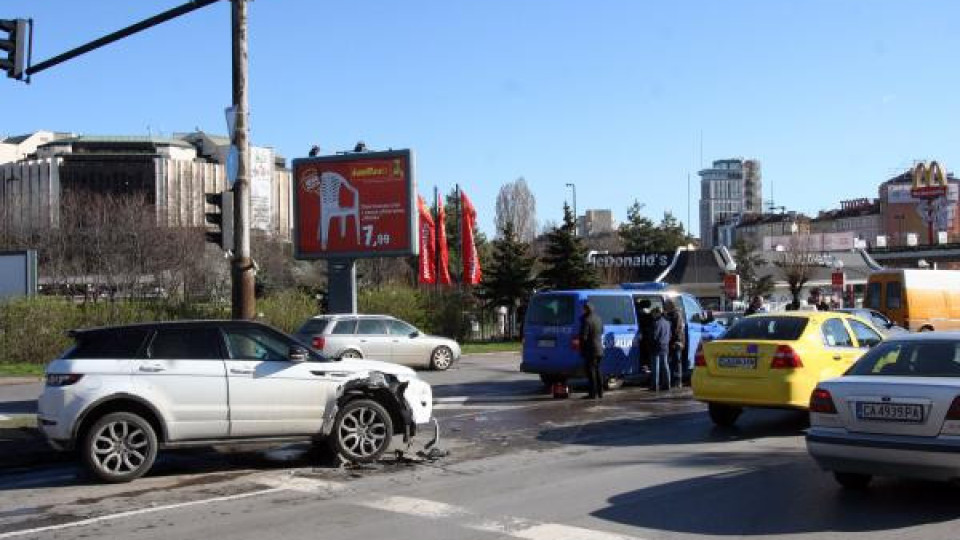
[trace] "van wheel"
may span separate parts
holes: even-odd
[[[540,374],[539,377],[542,383],[546,389],[550,390],[554,384],[559,383],[565,383],[567,379],[563,375],[547,374]]]
[[[864,474],[844,472],[834,472],[834,478],[843,488],[851,490],[862,490],[866,488],[872,480],[872,476]]]
[[[708,406],[709,415],[714,424],[721,427],[732,427],[742,412],[742,408],[733,406],[711,403]]]
[[[156,458],[158,443],[154,429],[146,420],[136,414],[125,412],[118,412],[105,415],[96,422],[86,433],[81,450],[83,460],[92,473],[106,482],[115,483],[129,482],[145,474],[152,466]]]
[[[334,450],[346,460],[355,463],[370,463],[380,458],[390,445],[393,434],[393,424],[389,413],[381,404],[369,399],[356,399],[346,404],[338,413],[332,434]]]
[[[624,384],[624,380],[622,377],[610,376],[605,379],[605,388],[608,390],[616,390],[621,388]]]

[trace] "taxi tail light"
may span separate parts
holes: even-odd
[[[704,350],[704,345],[702,341],[698,345],[695,355],[694,367],[706,367],[706,360]]]
[[[812,412],[824,414],[837,414],[837,410],[834,403],[831,393],[827,390],[822,388],[815,388],[811,395],[809,406],[809,411]]]
[[[325,337],[313,337],[312,342],[312,347],[317,350],[323,350],[325,346]]]
[[[946,416],[945,420],[951,420],[956,421],[960,420],[960,396],[956,396],[952,402]]]
[[[581,350],[580,349],[580,339],[577,337],[573,337],[571,340],[571,349],[577,351]]]
[[[771,365],[771,369],[787,369],[804,367],[800,358],[794,350],[788,345],[779,345],[776,350]]]

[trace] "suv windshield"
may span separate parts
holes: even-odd
[[[765,317],[751,317],[740,320],[724,335],[723,339],[743,339],[789,341],[798,339],[802,334],[808,322],[807,318],[793,317],[763,316]]]
[[[928,377],[960,377],[960,341],[936,340],[923,340],[921,341],[892,341],[881,343],[867,353],[851,367],[846,375],[880,375]]]

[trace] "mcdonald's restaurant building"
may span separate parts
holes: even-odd
[[[882,233],[885,237],[888,246],[893,247],[930,244],[931,231],[933,243],[960,243],[960,181],[944,169],[937,171],[931,170],[935,162],[919,163],[914,168],[890,179],[880,185],[879,194]],[[920,172],[925,176],[920,182],[924,185],[943,186],[941,195],[931,198],[917,197],[917,181],[916,177]]]

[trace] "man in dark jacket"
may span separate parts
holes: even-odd
[[[595,399],[602,398],[603,390],[603,382],[601,378],[600,365],[603,354],[603,324],[599,317],[594,313],[593,306],[586,302],[583,306],[583,314],[580,320],[580,332],[579,339],[581,356],[584,362],[584,366],[589,382],[589,392],[586,398]]]
[[[684,316],[677,307],[674,299],[667,299],[664,304],[665,308],[665,316],[670,326],[671,332],[669,348],[669,362],[671,366],[672,374],[672,381],[675,386],[682,386],[685,369],[684,355],[686,338],[686,322]]]
[[[654,321],[653,328],[653,362],[651,374],[651,390],[669,389],[670,385],[670,369],[668,361],[671,341],[671,329],[670,324],[663,314],[659,307],[655,307],[652,311]]]

